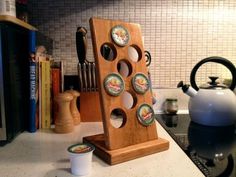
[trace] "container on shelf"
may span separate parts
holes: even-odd
[[[16,9],[15,0],[0,0],[0,15],[8,15],[16,17]]]
[[[178,106],[177,99],[175,98],[167,98],[164,103],[164,112],[167,114],[176,114],[178,110]]]

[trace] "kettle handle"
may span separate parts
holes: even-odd
[[[232,75],[232,81],[230,86],[228,87],[232,90],[234,90],[234,89],[236,85],[236,69],[233,63],[230,61],[224,58],[216,56],[212,56],[214,57],[209,57],[202,60],[194,66],[194,67],[191,72],[190,78],[190,82],[192,87],[197,90],[199,90],[198,86],[196,84],[195,79],[196,73],[200,66],[204,64],[204,63],[211,62],[219,63],[223,65],[229,69]]]

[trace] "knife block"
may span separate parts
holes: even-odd
[[[99,98],[99,92],[95,91],[91,92],[81,92],[80,95],[80,111],[81,121],[84,122],[98,122],[102,121],[102,116],[100,103]]]

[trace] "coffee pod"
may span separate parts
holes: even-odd
[[[120,75],[115,73],[112,73],[108,75],[104,80],[104,87],[107,93],[112,96],[119,96],[124,90],[125,85],[123,80],[121,76]]]
[[[154,121],[154,111],[150,105],[146,104],[141,104],[143,105],[140,105],[137,111],[137,117],[139,121],[142,125],[147,126],[151,125]]]
[[[88,175],[91,171],[92,165],[92,156],[93,152],[95,149],[95,147],[89,144],[85,143],[78,143],[80,144],[75,144],[69,147],[68,148],[67,150],[69,154],[71,167],[71,172],[73,175],[80,176]]]

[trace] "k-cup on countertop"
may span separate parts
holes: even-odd
[[[83,137],[86,136],[103,133],[102,122],[88,123],[82,122],[80,125],[76,126],[74,131],[72,133],[64,134],[57,134],[50,130],[39,130],[35,133],[24,132],[18,136],[10,143],[0,148],[0,176],[15,177],[15,176],[26,177],[69,177],[73,176],[70,171],[70,163],[67,149],[70,145],[81,142]],[[166,139],[170,142],[170,146],[168,150],[150,155],[139,158],[126,162],[111,166],[107,164],[97,157],[98,156],[93,155],[92,162],[92,170],[89,177],[152,177],[162,176],[167,177],[173,176],[178,177],[188,176],[195,177],[205,177],[201,172],[186,155],[162,127],[156,122],[158,134],[159,137]]]

